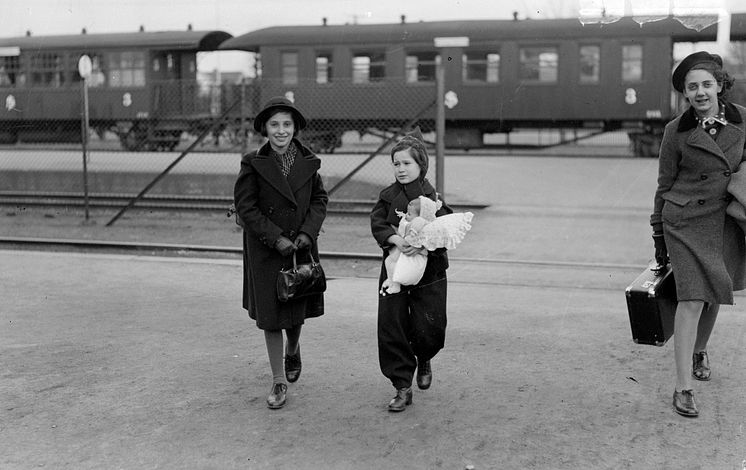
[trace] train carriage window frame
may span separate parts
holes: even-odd
[[[462,56],[462,82],[469,84],[495,84],[500,82],[500,67],[501,57],[499,51],[474,50],[466,50]]]
[[[601,47],[597,44],[580,44],[578,48],[578,80],[581,85],[595,85],[600,83],[600,62]]]
[[[559,71],[559,47],[554,45],[550,46],[533,45],[519,47],[519,64],[518,79],[525,83],[536,84],[545,84],[549,85],[558,83]]]
[[[440,59],[440,55],[435,51],[408,51],[405,56],[405,80],[407,84],[422,83],[433,83],[436,79],[436,72],[437,64]]]
[[[298,51],[289,50],[287,51],[281,51],[280,56],[281,78],[283,85],[298,85],[299,81],[299,55]]]
[[[146,82],[145,78],[146,76],[146,55],[144,51],[134,51],[124,50],[109,53],[106,72],[106,80],[111,88],[145,87]]]
[[[384,81],[386,77],[386,54],[384,50],[368,50],[364,51],[354,51],[351,58],[352,64],[352,83],[356,85],[379,83]]]
[[[621,69],[621,80],[625,83],[640,83],[643,79],[643,69],[644,51],[643,44],[631,43],[622,45],[621,56],[622,60]]]
[[[30,87],[60,88],[65,85],[65,66],[64,68],[65,59],[63,55],[53,52],[36,52],[29,55],[30,83]]]
[[[0,55],[0,87],[11,88],[18,88],[22,87],[25,80],[21,81],[22,73],[20,55]]]
[[[316,83],[320,85],[330,84],[334,79],[333,70],[333,54],[328,51],[317,51],[315,58],[315,69]]]

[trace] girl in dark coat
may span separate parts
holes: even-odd
[[[296,382],[301,372],[301,360],[299,344],[301,329],[305,319],[324,315],[323,294],[282,302],[278,301],[275,283],[279,270],[292,265],[292,254],[297,251],[297,256],[307,259],[310,253],[318,260],[317,238],[325,218],[328,197],[319,174],[320,159],[293,137],[306,126],[306,120],[290,101],[280,96],[270,100],[255,118],[254,128],[269,140],[261,148],[242,157],[240,172],[234,188],[235,206],[239,222],[243,228],[243,306],[260,329],[264,330],[273,383],[267,403],[271,409],[281,408],[286,402],[287,382]],[[287,344],[284,345],[282,330],[286,332]]]
[[[389,379],[396,390],[396,394],[389,404],[389,411],[396,412],[404,410],[412,401],[412,381],[416,370],[418,387],[423,390],[429,388],[432,378],[430,361],[444,345],[446,324],[446,303],[448,259],[445,248],[427,252],[427,264],[421,280],[415,285],[402,287],[399,293],[389,294],[382,287],[387,276],[383,260],[379,279],[378,322],[378,338],[379,360],[382,373]],[[383,251],[384,261],[392,247],[397,247],[403,256],[415,255],[423,249],[413,247],[397,234],[396,228],[400,220],[396,211],[406,212],[409,201],[422,195],[437,201],[437,193],[425,177],[428,169],[428,154],[418,129],[413,133],[404,137],[392,148],[391,155],[396,181],[381,191],[379,199],[370,214],[372,234]],[[436,213],[437,216],[453,213],[451,209],[444,203]]]
[[[711,380],[707,346],[721,304],[733,304],[733,292],[744,289],[746,276],[746,249],[743,232],[736,221],[725,212],[731,198],[727,190],[732,174],[736,172],[745,155],[746,135],[746,108],[730,103],[724,99],[724,94],[733,84],[733,80],[722,68],[722,58],[706,52],[696,52],[685,58],[675,70],[672,79],[674,88],[683,94],[691,107],[666,126],[660,151],[658,183],[651,222],[653,228],[657,262],[664,265],[669,257],[674,274],[678,301],[674,330],[674,349],[677,377],[673,400],[674,411],[684,416],[697,417],[699,413],[693,397],[691,378],[704,381]]]

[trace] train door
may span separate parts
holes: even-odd
[[[183,114],[180,84],[182,76],[181,59],[180,55],[176,52],[172,51],[157,51],[153,53],[152,60],[153,105],[154,115],[162,117],[176,116]]]

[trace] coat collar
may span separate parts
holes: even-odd
[[[682,132],[690,130],[698,126],[698,121],[693,107],[689,107],[682,115],[678,125],[677,131]],[[741,123],[742,119],[741,115],[734,105],[732,103],[724,101],[720,101],[720,104],[724,106],[726,120],[730,123]]]
[[[743,149],[734,147],[743,146],[745,132],[742,115],[736,106],[730,103],[725,103],[725,114],[728,124],[723,127],[715,140],[699,125],[692,109],[687,110],[681,117],[677,128],[679,132],[690,131],[686,139],[686,144],[712,154],[726,161],[729,168],[734,171],[742,157]]]
[[[273,157],[270,156],[270,145],[268,142],[259,148],[251,159],[253,166],[262,177],[281,194],[289,200],[297,204],[294,193],[319,170],[321,161],[317,156],[297,140],[293,138],[293,143],[298,147],[298,153],[293,166],[287,177],[283,176],[279,166]]]

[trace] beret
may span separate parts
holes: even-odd
[[[716,66],[716,68],[721,69],[723,64],[722,59],[719,55],[709,53],[704,51],[700,51],[691,54],[684,58],[675,69],[672,76],[672,83],[675,90],[683,93],[684,89],[684,83],[687,73],[696,65],[704,63],[711,63]]]

